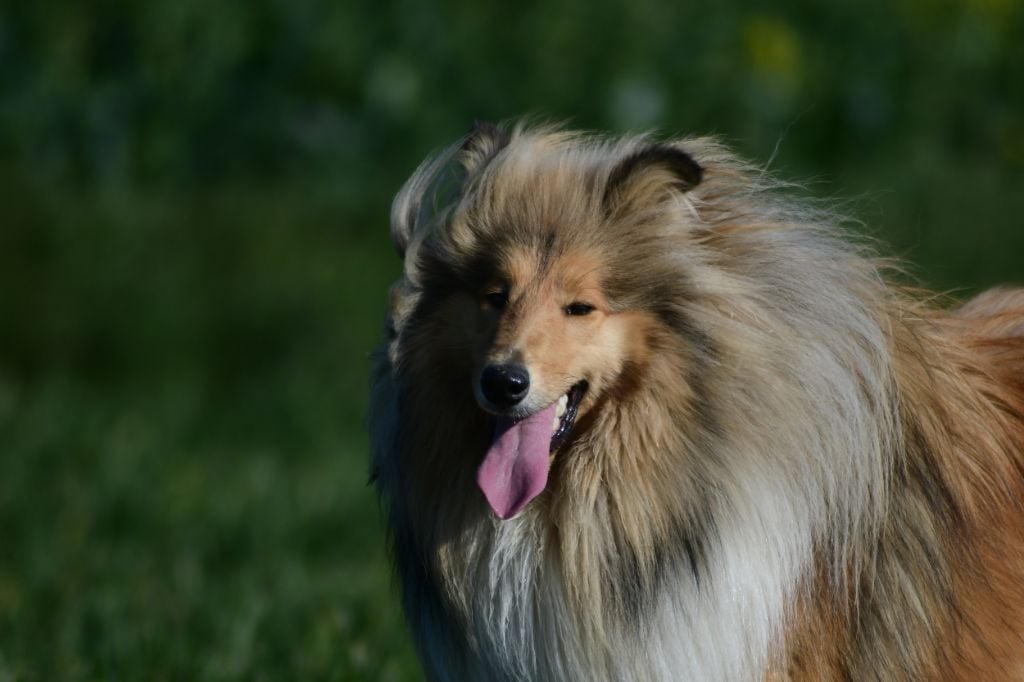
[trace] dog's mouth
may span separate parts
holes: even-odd
[[[526,417],[495,416],[491,443],[477,471],[477,482],[498,518],[507,519],[516,515],[546,487],[548,472],[553,453],[567,441],[572,431],[582,399],[588,387],[587,381],[580,381],[554,403]]]
[[[572,386],[556,403],[556,415],[553,425],[554,431],[550,442],[549,453],[554,454],[559,447],[567,440],[574,425],[582,399],[588,387],[588,382],[584,380]]]

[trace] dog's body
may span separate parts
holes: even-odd
[[[830,229],[833,217],[788,202],[761,176],[706,139],[659,144],[642,137],[604,141],[545,129],[505,131],[485,126],[417,171],[395,201],[391,234],[406,263],[404,277],[393,289],[389,341],[378,357],[371,415],[375,475],[389,516],[405,611],[429,678],[440,680],[799,680],[1024,679],[1024,290],[992,291],[951,312],[932,308],[886,282],[879,265]]]

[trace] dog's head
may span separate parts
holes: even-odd
[[[589,415],[638,380],[665,330],[676,331],[689,325],[679,303],[685,299],[685,278],[680,275],[677,244],[699,223],[689,195],[702,181],[702,169],[683,147],[639,138],[620,143],[586,139],[553,130],[507,132],[495,126],[481,125],[457,146],[420,168],[396,199],[392,215],[392,239],[406,263],[406,288],[415,298],[402,353],[423,376],[444,373],[446,382],[459,377],[452,389],[473,395],[479,414],[487,414],[494,429],[488,449],[481,456],[476,479],[498,517],[511,518],[545,488],[550,460],[567,443],[580,439]]]

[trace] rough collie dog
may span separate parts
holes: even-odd
[[[427,675],[431,680],[1024,680],[1024,290],[991,291],[957,308],[941,308],[888,279],[887,268],[835,228],[835,218],[805,202],[794,202],[763,174],[705,138],[663,142],[644,136],[610,139],[543,128],[483,126],[418,169],[395,199],[390,231],[405,268],[392,292],[387,341],[377,357],[371,411],[372,469],[389,522],[405,612]]]

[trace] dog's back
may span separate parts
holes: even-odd
[[[995,339],[1007,339],[1024,337],[1024,288],[997,288],[982,293],[968,301],[954,312],[959,317],[971,321],[980,336]]]

